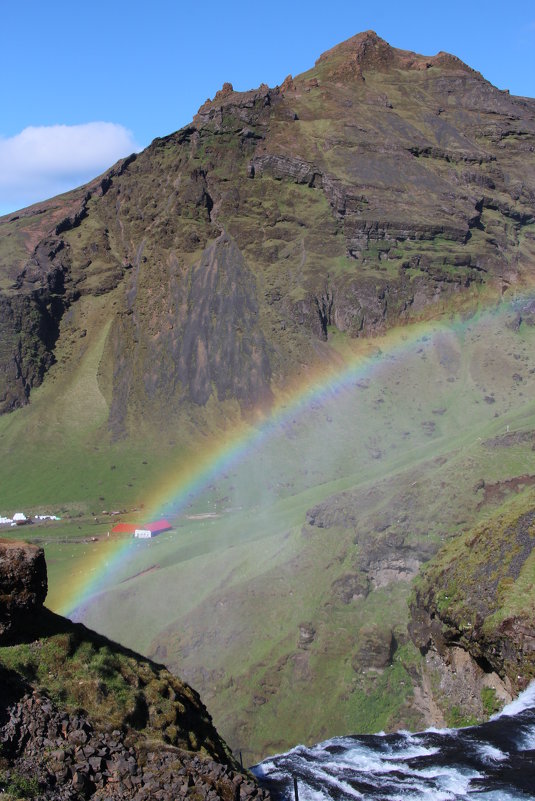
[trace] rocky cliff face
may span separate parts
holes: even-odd
[[[43,548],[6,539],[0,539],[0,643],[8,640],[9,636],[16,636],[42,607],[47,593],[47,574]]]
[[[318,358],[317,340],[327,340],[332,325],[351,336],[365,335],[471,293],[484,285],[498,294],[526,277],[534,256],[535,144],[535,102],[497,90],[465,64],[445,53],[430,58],[392,48],[372,32],[365,32],[322,55],[312,70],[275,87],[238,93],[229,84],[203,105],[191,125],[154,143],[83,190],[0,221],[0,303],[1,309],[0,410],[8,411],[26,402],[55,358],[70,358],[59,344],[82,330],[90,298],[103,298],[110,327],[99,371],[100,386],[109,402],[109,427],[118,436],[128,431],[131,409],[168,409],[235,400],[245,409],[270,399],[271,384],[289,376],[296,362]],[[219,364],[229,367],[223,379]]]
[[[535,631],[533,619],[533,589],[530,578],[533,569],[535,537],[535,513],[532,507],[532,498],[522,498],[508,503],[504,511],[443,548],[429,564],[416,584],[410,606],[411,616],[409,631],[414,642],[425,656],[432,672],[440,674],[441,693],[457,700],[459,708],[464,708],[464,713],[480,717],[493,711],[493,702],[502,702],[526,687],[535,674]]]
[[[41,384],[47,371],[55,360],[55,347],[60,333],[61,321],[66,311],[81,295],[74,285],[68,247],[62,235],[66,230],[78,226],[87,215],[87,207],[92,198],[102,195],[112,177],[121,173],[123,162],[101,181],[97,180],[87,186],[48,203],[41,203],[0,221],[1,260],[0,307],[0,413],[12,411],[28,402],[32,388]]]
[[[46,567],[42,550],[19,542],[1,542],[0,547],[1,616],[0,663],[1,696],[0,701],[0,788],[10,793],[22,788],[42,798],[59,799],[100,798],[121,799],[168,798],[237,799],[268,798],[238,766],[196,693],[163,668],[43,608],[46,591]]]

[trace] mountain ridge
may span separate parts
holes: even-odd
[[[312,70],[278,87],[235,93],[229,84],[201,107],[190,126],[153,143],[141,154],[129,157],[87,186],[83,198],[35,248],[19,272],[11,259],[9,269],[18,295],[24,293],[25,307],[17,308],[4,288],[2,298],[9,320],[2,337],[16,349],[5,349],[1,366],[4,412],[27,402],[32,386],[40,385],[53,359],[63,316],[85,294],[107,294],[120,286],[128,299],[112,328],[122,350],[139,334],[148,350],[151,333],[135,312],[153,307],[161,333],[169,326],[160,301],[157,308],[146,294],[149,287],[136,287],[151,261],[153,292],[157,282],[176,282],[180,273],[191,270],[204,250],[224,232],[235,241],[285,325],[297,330],[284,337],[268,334],[269,372],[288,374],[289,366],[273,358],[273,346],[292,362],[292,339],[310,352],[309,336],[325,339],[330,325],[353,336],[366,335],[414,315],[473,286],[501,284],[501,288],[519,280],[523,263],[517,256],[504,271],[502,254],[517,246],[518,234],[533,224],[533,174],[513,165],[535,136],[534,105],[500,92],[455,57],[441,54],[425,57],[392,48],[372,32],[363,33],[322,54]],[[157,194],[138,210],[116,194],[127,175],[144,175],[152,169]],[[277,211],[262,197],[275,188],[257,186],[270,181],[288,186],[288,208]],[[24,223],[20,214],[3,218],[4,238],[26,239],[30,250],[38,234],[9,230],[9,223]],[[507,148],[508,178],[493,166],[498,156],[488,151],[493,138]],[[123,375],[114,393],[122,415],[129,403],[128,375]],[[191,387],[175,400],[196,402],[195,377],[179,371],[178,381]],[[99,239],[77,250],[74,230],[90,231],[96,223]],[[339,126],[345,114],[357,103],[362,123]],[[265,338],[274,315],[264,313],[254,336]],[[264,242],[274,233],[274,243],[250,250],[260,222]],[[254,385],[239,402],[253,406],[261,388]],[[228,346],[239,363],[240,338],[227,337]],[[286,267],[279,281],[270,276],[270,263]],[[322,141],[320,119],[329,120],[333,132]],[[415,76],[420,86],[408,99],[408,76]],[[481,124],[477,117],[489,112],[500,121]],[[363,74],[368,71],[368,81],[355,81],[354,66]],[[415,111],[425,112],[424,124],[413,124]],[[96,209],[104,204],[110,210],[100,222]],[[138,216],[145,220],[143,235],[133,223]],[[179,170],[170,184],[164,169]],[[170,343],[165,335],[153,356]],[[298,202],[303,192],[290,186],[311,188]],[[299,202],[302,220],[292,209]],[[147,403],[151,390],[138,400]],[[177,309],[179,321],[188,312]],[[455,97],[453,112],[447,97]],[[236,386],[230,397],[241,395]]]

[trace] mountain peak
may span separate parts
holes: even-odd
[[[341,56],[345,60],[354,60],[359,64],[368,66],[382,64],[387,64],[391,62],[394,55],[394,49],[373,30],[369,30],[357,34],[323,53],[316,62],[316,65],[334,60],[338,61]]]
[[[390,68],[416,70],[423,70],[433,67],[439,67],[477,74],[476,72],[457,57],[443,51],[433,56],[425,56],[412,51],[395,48],[379,36],[372,29],[357,34],[323,53],[316,62],[316,66],[324,65],[332,76],[339,77],[344,73],[358,74],[361,78],[364,70],[386,71]]]

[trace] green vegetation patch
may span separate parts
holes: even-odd
[[[13,799],[33,799],[39,794],[39,781],[34,777],[28,777],[13,771],[6,772],[0,771],[0,797],[5,801],[10,801]]]
[[[44,610],[33,625],[40,636],[34,640],[30,634],[25,642],[0,648],[0,665],[20,675],[33,687],[49,696],[59,707],[69,711],[84,710],[96,725],[110,730],[131,728],[164,742],[190,750],[204,750],[212,754],[226,755],[225,747],[217,737],[209,716],[194,691],[162,667],[101,637],[83,627]]]

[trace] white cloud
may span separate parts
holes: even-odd
[[[104,122],[91,122],[77,125],[29,126],[13,137],[5,138],[0,137],[0,214],[6,213],[73,188],[90,180],[104,171],[120,158],[139,150],[131,132],[119,124]]]

